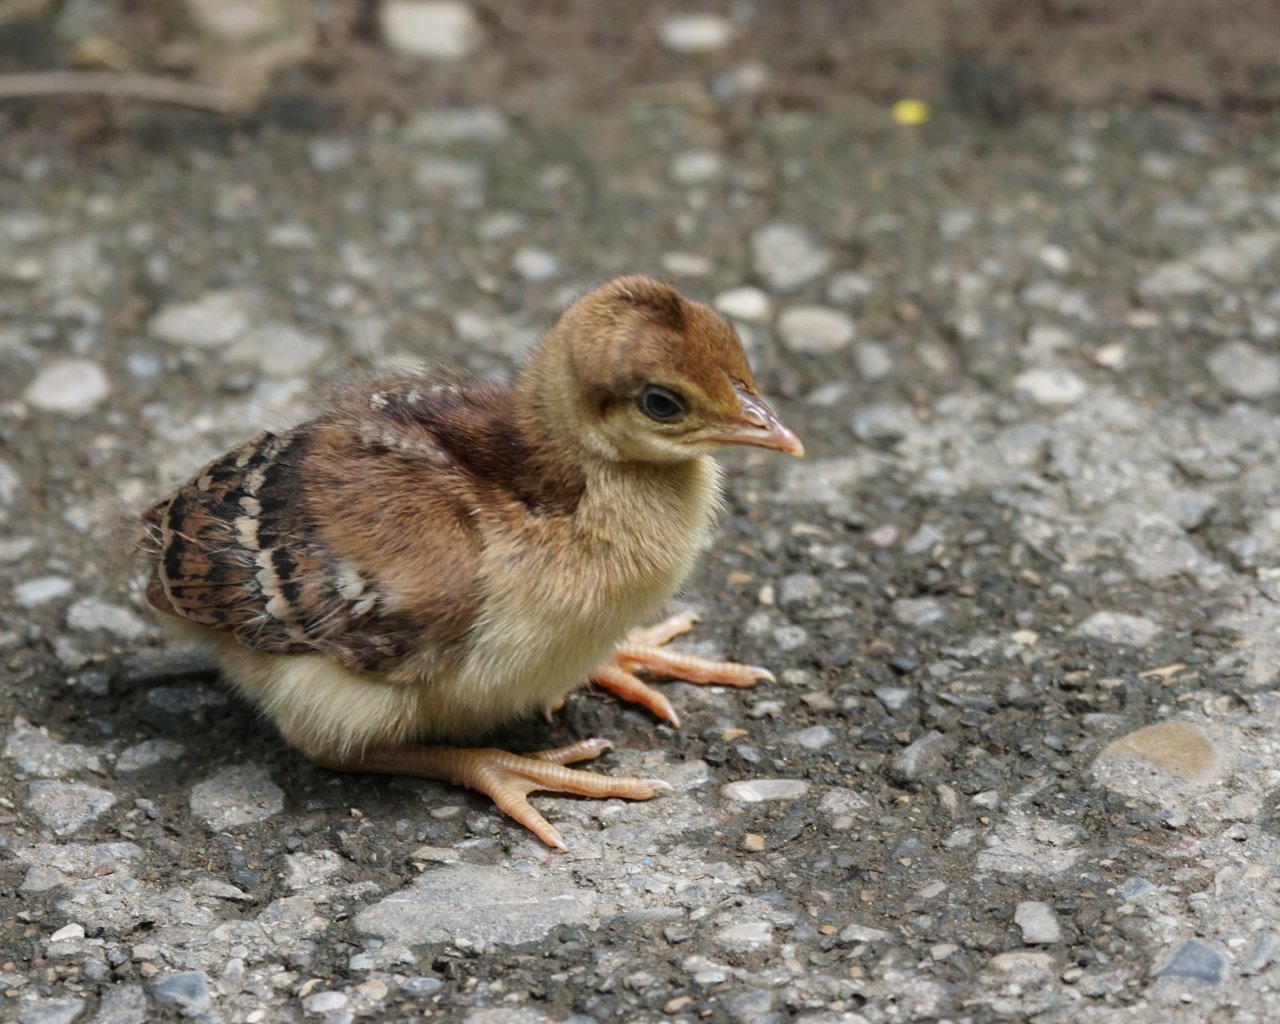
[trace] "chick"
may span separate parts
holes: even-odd
[[[676,723],[670,704],[634,672],[745,687],[770,677],[767,670],[664,651],[661,645],[693,624],[687,616],[639,630],[680,587],[694,565],[720,500],[721,474],[710,454],[727,445],[750,445],[802,456],[802,444],[759,396],[736,333],[714,311],[645,276],[611,280],[567,308],[510,385],[441,372],[385,377],[350,386],[321,415],[287,431],[263,433],[206,466],[193,479],[142,513],[148,601],[216,655],[229,679],[267,714],[290,745],[330,769],[438,778],[479,790],[550,846],[564,849],[564,840],[526,800],[534,790],[646,800],[667,786],[659,780],[598,775],[564,766],[597,757],[611,745],[597,738],[531,755],[426,743],[465,743],[533,711],[555,706],[587,679]]]

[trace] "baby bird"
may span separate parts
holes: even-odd
[[[710,454],[727,445],[751,445],[802,457],[802,444],[758,394],[737,334],[712,310],[643,275],[611,280],[568,307],[509,385],[441,372],[392,376],[352,385],[318,416],[284,432],[264,432],[206,466],[194,478],[142,513],[148,601],[215,654],[231,681],[266,713],[292,747],[329,769],[437,778],[479,790],[550,846],[565,849],[563,838],[526,800],[536,790],[644,800],[668,786],[660,780],[606,776],[564,767],[600,756],[611,744],[597,738],[523,757],[495,749],[426,745],[467,742],[538,709],[554,707],[587,679],[678,724],[670,703],[633,673],[743,686],[771,677],[764,669],[667,652],[661,645],[693,624],[687,615],[641,630],[689,576],[718,506],[722,476]]]

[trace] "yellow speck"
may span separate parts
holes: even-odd
[[[765,845],[765,840],[763,836],[758,834],[748,833],[743,836],[741,845],[744,850],[751,852],[758,852],[763,850]]]
[[[921,100],[908,98],[897,101],[891,109],[891,115],[896,124],[907,126],[914,126],[922,124],[929,120],[931,113],[931,109],[928,103]]]

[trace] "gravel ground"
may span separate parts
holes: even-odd
[[[93,140],[22,114],[0,124],[0,1019],[22,1024],[417,1019],[496,1024],[645,1020],[870,1024],[906,1020],[1084,1022],[1273,1021],[1280,1011],[1280,511],[1280,152],[1267,125],[1148,105],[1034,113],[1000,124],[945,109],[912,129],[849,93],[803,108],[774,100],[803,47],[736,61],[732,31],[708,50],[706,24],[647,42],[684,70],[678,88],[636,90],[575,119],[554,102],[452,104],[422,97],[412,110],[320,124],[272,116],[238,124],[137,109]],[[332,775],[291,754],[199,657],[165,642],[130,576],[125,514],[240,437],[305,415],[317,383],[370,365],[437,361],[505,374],[567,299],[616,271],[659,272],[735,319],[768,392],[811,452],[803,464],[754,454],[727,459],[732,496],[714,544],[682,599],[704,618],[686,647],[772,666],[780,682],[748,692],[671,685],[681,731],[589,692],[573,697],[556,724],[529,723],[501,739],[521,750],[600,733],[617,741],[602,770],[663,776],[676,791],[646,805],[539,798],[573,850],[553,855],[477,796],[436,783]]]

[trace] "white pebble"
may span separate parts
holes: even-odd
[[[724,315],[743,321],[758,323],[768,320],[772,311],[772,305],[767,295],[759,289],[749,286],[745,286],[722,292],[713,299],[713,306]]]
[[[98,405],[109,393],[110,387],[106,374],[98,364],[90,360],[73,358],[55,361],[44,368],[28,386],[24,394],[26,401],[39,409],[75,415],[86,413]]]
[[[456,60],[467,56],[477,49],[481,42],[480,26],[471,5],[453,0],[384,0],[380,12],[380,23],[383,37],[391,48],[412,56],[440,60]]]
[[[723,49],[733,40],[735,26],[725,17],[708,13],[689,13],[669,16],[660,23],[658,31],[660,42],[670,51],[687,54],[697,54],[714,52]]]
[[[836,310],[821,306],[801,305],[789,308],[779,317],[778,328],[784,345],[793,352],[809,354],[830,354],[848,347],[856,336],[856,328],[851,318]]]
[[[29,580],[15,586],[13,592],[16,603],[23,608],[32,608],[64,596],[72,590],[71,580],[57,576],[47,576]]]
[[[1085,382],[1075,374],[1065,369],[1052,367],[1030,369],[1018,375],[1013,382],[1015,390],[1025,393],[1039,405],[1070,405],[1080,400],[1085,395],[1087,388]]]
[[[725,797],[736,802],[751,803],[770,801],[794,800],[804,795],[809,790],[809,783],[799,779],[772,779],[760,778],[730,783],[721,788]]]
[[[556,277],[560,272],[560,262],[552,252],[542,248],[531,246],[522,246],[513,253],[511,264],[514,271],[525,280],[531,282],[544,282]]]
[[[210,291],[192,301],[167,305],[149,321],[149,330],[159,339],[172,344],[200,348],[214,348],[229,344],[243,333],[249,322],[249,300],[244,293],[232,290]]]

